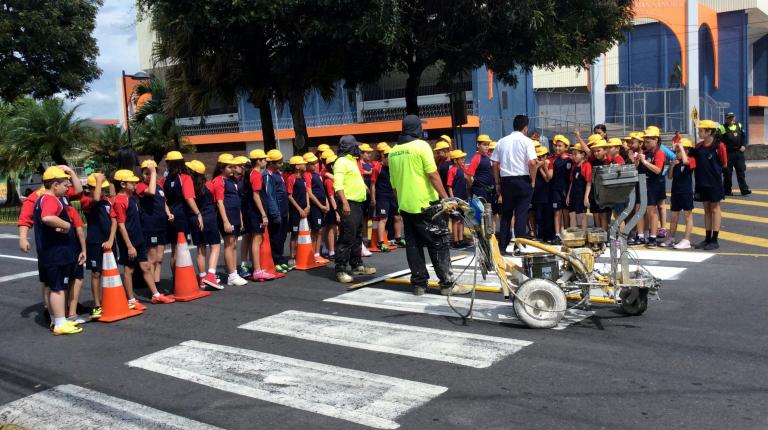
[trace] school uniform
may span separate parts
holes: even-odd
[[[694,197],[693,178],[696,167],[696,159],[693,157],[688,157],[688,165],[680,163],[673,167],[672,177],[671,196],[670,209],[672,212],[685,211],[689,211],[693,210],[694,202]]]
[[[303,175],[293,174],[288,179],[286,186],[288,194],[292,197],[299,207],[304,208],[307,206],[307,185]],[[298,234],[301,217],[297,209],[293,205],[289,205],[289,223],[292,233]]]
[[[72,222],[72,228],[76,230],[85,226],[82,219],[76,209],[73,206],[69,205],[65,208],[67,208],[68,214]],[[84,269],[85,263],[81,264],[78,264],[76,259],[72,278],[77,279],[84,279]],[[79,256],[80,253],[84,251],[81,247],[79,239],[77,236],[77,230],[75,233],[75,244],[76,246],[75,251],[75,255]]]
[[[129,196],[125,194],[119,194],[115,197],[111,212],[111,216],[116,219],[118,224],[124,224],[128,234],[130,241],[136,252],[136,258],[129,259],[127,246],[118,228],[117,236],[118,260],[118,264],[130,267],[136,267],[141,262],[148,261],[146,245],[144,241],[144,237],[139,210],[139,199],[135,196]]]
[[[257,169],[252,169],[249,175],[249,180],[244,182],[242,187],[243,191],[242,203],[243,233],[253,233],[258,234],[263,233],[264,227],[262,215],[255,203],[252,193],[261,193],[263,186],[263,179],[262,172]]]
[[[237,183],[237,180],[220,175],[212,180],[214,202],[223,202],[227,220],[233,227],[232,233],[224,231],[224,220],[220,215],[218,218],[218,226],[222,236],[232,235],[239,236],[241,227],[241,208],[242,204],[240,190]]]
[[[647,192],[647,201],[648,205],[654,205],[666,199],[666,180],[663,172],[658,173],[652,173],[642,162],[638,167],[638,174],[646,174]],[[654,165],[663,171],[664,166],[666,159],[666,155],[660,148],[655,151],[649,151],[645,153],[646,161]]]
[[[472,196],[481,197],[491,204],[493,213],[495,214],[499,213],[499,208],[496,199],[495,187],[496,185],[490,158],[486,156],[476,153],[471,160],[467,173],[474,178],[470,191]]]
[[[192,232],[192,226],[197,226],[197,217],[186,201],[186,199],[195,198],[195,191],[192,179],[188,174],[182,173],[180,174],[169,174],[164,181],[163,188],[168,206],[175,219],[168,224],[168,238],[171,243],[175,244],[177,239],[177,233],[182,232],[186,237]]]
[[[144,235],[145,243],[148,248],[169,244],[167,231],[168,219],[165,209],[165,193],[162,186],[163,182],[160,177],[157,181],[156,191],[154,195],[150,195],[146,193],[149,187],[145,182],[139,182],[136,186],[135,193],[139,200],[142,227],[144,231]]]
[[[273,254],[273,259],[276,264],[280,264],[283,254],[285,241],[289,227],[289,203],[287,197],[288,196],[284,179],[280,172],[266,169],[263,174],[263,181],[264,187],[262,191],[262,202],[265,203],[269,219],[268,229],[271,249]]]
[[[203,219],[203,230],[201,231],[196,223],[192,225],[192,243],[197,246],[213,245],[222,242],[217,223],[218,223],[217,209],[214,202],[214,194],[212,182],[207,182],[202,189],[202,195],[196,201],[198,208]]]
[[[358,165],[365,184],[370,190],[371,184],[371,180],[375,162],[363,162],[362,160],[358,160]],[[366,196],[366,199],[363,205],[363,217],[368,219],[371,215],[370,212],[371,200],[371,196],[369,192]]]
[[[77,236],[73,225],[67,233],[57,233],[56,229],[43,223],[42,219],[47,216],[57,216],[63,220],[72,223],[67,207],[69,205],[66,199],[47,194],[43,194],[37,199],[33,213],[35,240],[38,262],[39,280],[47,286],[50,290],[55,292],[67,289],[75,268],[77,256]]]
[[[616,156],[607,157],[610,164],[619,165],[624,165],[625,161],[623,157],[619,154],[614,155]],[[614,204],[613,208],[613,213],[617,216],[623,212],[626,208],[628,204],[628,201],[618,204]]]
[[[568,190],[570,186],[572,170],[574,163],[570,155],[566,154],[564,157],[559,156],[551,158],[549,163],[549,167],[552,171],[552,177],[549,183],[550,187],[550,200],[552,204],[552,208],[556,210],[563,209],[567,209],[566,201]]]
[[[452,188],[454,198],[455,197],[467,201],[469,198],[466,178],[464,168],[457,165],[452,165],[448,171],[447,180],[447,186]]]
[[[332,226],[337,224],[336,216],[337,212],[331,208],[325,215],[324,222],[324,226]],[[334,183],[333,179],[325,178],[323,182],[326,194],[330,200],[331,199],[334,198]]]
[[[692,154],[696,161],[696,169],[694,170],[695,184],[694,197],[696,201],[709,202],[720,202],[724,197],[724,191],[722,171],[722,166],[727,164],[727,154],[725,149],[725,145],[720,144],[715,149],[715,145],[705,146],[703,142],[699,142],[694,149]]]
[[[376,195],[376,215],[383,219],[387,219],[399,213],[399,209],[395,193],[392,187],[390,177],[390,171],[389,166],[380,165],[374,172],[372,176]]]
[[[586,185],[592,181],[592,167],[590,161],[584,161],[580,164],[574,165],[572,170],[571,181],[570,200],[569,211],[578,214],[586,213],[587,208],[584,204],[584,198],[586,194]]]
[[[310,184],[309,187],[310,191],[321,204],[326,205],[327,203],[327,198],[325,189],[322,178],[317,172],[305,172],[304,177],[305,183]],[[316,231],[320,229],[325,225],[324,220],[325,216],[321,209],[313,203],[311,203],[308,219],[309,224],[312,231]]]
[[[112,222],[111,212],[113,204],[113,200],[103,196],[98,202],[89,196],[83,196],[81,200],[81,206],[86,216],[88,226],[86,233],[86,267],[93,272],[102,272],[103,252],[102,244],[108,240],[110,234]]]
[[[450,161],[443,161],[438,164],[438,172],[442,182],[444,189],[447,189],[448,183],[448,177],[449,171],[453,166],[453,162],[449,160]]]
[[[537,171],[537,174],[532,197],[532,208],[534,212],[534,218],[536,226],[536,235],[538,239],[547,240],[553,239],[555,234],[554,229],[554,214],[552,209],[550,183],[546,181],[541,171]]]
[[[589,209],[590,213],[594,214],[605,213],[610,213],[612,209],[609,207],[603,207],[597,204],[594,196],[595,192],[594,187],[590,191],[589,199],[590,205]],[[608,159],[599,160],[594,158],[593,157],[590,161],[591,168],[593,169],[596,167],[602,166],[610,164]]]

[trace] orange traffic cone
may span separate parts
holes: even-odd
[[[260,261],[261,269],[272,275],[277,279],[285,276],[285,274],[283,273],[276,272],[269,238],[269,233],[265,227],[263,234],[262,243],[260,249]]]
[[[325,264],[315,260],[311,237],[311,234],[308,222],[306,218],[302,218],[300,221],[296,260],[295,258],[296,264],[295,268],[299,270],[308,270],[325,266]]]
[[[142,314],[143,310],[133,309],[129,308],[127,298],[114,255],[111,249],[103,251],[102,278],[101,284],[102,290],[102,316],[97,320],[101,322],[112,322]]]
[[[381,252],[378,246],[379,241],[378,232],[378,226],[381,221],[379,217],[373,217],[372,229],[371,238],[369,245],[369,251],[374,252]],[[386,230],[385,228],[383,239],[380,240],[387,245],[388,249],[391,250],[397,249],[397,245],[390,245],[388,239]]]
[[[206,291],[199,290],[199,283],[197,275],[192,264],[192,259],[188,247],[185,234],[179,231],[177,238],[176,253],[176,264],[174,276],[174,294],[170,296],[177,301],[186,302],[208,296],[212,293]]]

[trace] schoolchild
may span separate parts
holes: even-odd
[[[213,186],[207,179],[205,173],[206,167],[200,160],[193,160],[184,164],[190,173],[196,198],[196,205],[201,214],[203,221],[203,230],[196,225],[192,226],[192,243],[198,248],[196,256],[200,288],[211,288],[219,290],[224,289],[216,275],[216,271],[221,249],[221,236],[219,232]]]
[[[359,144],[360,156],[358,163],[358,167],[368,190],[366,200],[363,206],[363,231],[362,229],[363,244],[362,248],[367,255],[371,255],[368,249],[370,236],[368,226],[371,218],[375,209],[372,205],[373,201],[373,190],[371,186],[371,178],[375,164],[371,158],[373,150],[368,144]]]
[[[497,198],[495,194],[495,181],[490,158],[489,157],[489,145],[492,139],[487,135],[480,135],[477,139],[477,151],[471,160],[467,170],[470,193],[473,196],[483,198],[486,202],[491,204],[493,215],[498,214],[498,207]]]
[[[561,241],[560,232],[569,226],[569,221],[568,208],[566,201],[571,179],[571,171],[574,163],[568,151],[570,147],[570,140],[563,135],[555,135],[552,140],[555,154],[550,159],[548,168],[549,168],[551,178],[550,183],[550,188],[552,207],[554,211],[554,223],[555,237],[552,242],[555,245],[561,245]]]
[[[448,171],[453,164],[450,158],[451,144],[450,139],[446,136],[442,136],[435,144],[434,151],[435,160],[439,175],[444,188],[447,187]],[[450,140],[445,140],[446,137]]]
[[[467,154],[459,149],[456,149],[448,153],[453,163],[448,172],[447,183],[447,191],[450,197],[455,197],[468,202],[469,197],[465,169],[465,158]],[[472,244],[467,242],[464,237],[464,221],[459,217],[452,217],[452,246],[457,249],[466,247]]]
[[[117,225],[112,223],[111,213],[113,201],[109,196],[110,184],[102,173],[93,173],[87,177],[87,184],[91,195],[84,195],[81,199],[81,207],[86,216],[87,223],[86,244],[86,266],[91,272],[91,288],[94,304],[91,314],[91,319],[99,319],[102,313],[101,298],[101,276],[104,250],[114,249],[114,241],[109,239],[115,235],[111,228],[117,229]]]
[[[160,283],[162,264],[166,245],[169,241],[167,230],[168,222],[173,220],[173,215],[167,205],[163,188],[163,178],[157,176],[157,164],[152,159],[146,159],[141,164],[142,181],[136,185],[136,195],[139,200],[142,226],[144,233],[144,241],[147,248],[149,263],[156,283]]]
[[[646,213],[648,221],[649,236],[647,241],[646,246],[652,248],[657,246],[657,233],[660,228],[658,206],[663,205],[666,198],[666,182],[665,177],[662,173],[666,159],[665,153],[658,147],[661,143],[660,130],[654,126],[649,126],[644,132],[644,143],[645,151],[638,155],[639,162],[638,169],[638,173],[646,175],[647,193],[648,204]],[[638,238],[643,238],[643,233],[646,226],[644,222],[638,222]]]
[[[241,203],[241,196],[236,177],[237,169],[234,157],[230,154],[220,154],[213,174],[212,187],[214,200],[217,210],[219,231],[224,240],[224,257],[226,268],[228,274],[227,285],[234,286],[242,286],[247,284],[247,280],[243,279],[237,272],[237,241],[242,224]]]
[[[236,270],[239,276],[247,280],[252,277],[252,269],[250,261],[251,237],[250,232],[245,232],[245,206],[243,203],[247,195],[247,191],[245,186],[246,180],[246,170],[250,171],[250,158],[243,156],[237,156],[233,158],[234,178],[238,188],[241,204],[241,218],[244,222],[241,226],[239,239],[240,257],[240,263],[237,265]]]
[[[260,251],[263,240],[263,233],[269,222],[266,210],[261,199],[261,193],[263,189],[263,172],[266,167],[266,155],[262,149],[255,149],[248,154],[251,162],[250,167],[245,170],[244,195],[242,208],[244,231],[250,234],[251,240],[250,249],[251,264],[249,268],[252,274],[250,278],[256,281],[264,281],[276,279],[274,275],[262,269],[260,258]]]
[[[548,168],[549,162],[547,158],[549,151],[546,147],[540,146],[536,149],[537,161],[536,168],[537,170],[534,185],[534,189],[531,201],[533,207],[535,223],[535,235],[537,241],[544,242],[551,242],[555,237],[553,207],[552,209],[550,184],[552,179]]]
[[[682,138],[677,142],[673,146],[677,154],[668,172],[668,178],[672,180],[671,193],[671,220],[669,237],[660,245],[666,247],[673,247],[677,249],[691,249],[690,238],[693,226],[693,212],[694,200],[693,173],[696,168],[696,161],[691,154],[694,145],[689,138]],[[674,242],[681,211],[685,215],[685,231],[684,238],[679,242]]]
[[[112,222],[117,224],[117,232],[115,236],[110,235],[110,242],[117,236],[118,254],[118,264],[124,265],[124,284],[130,308],[142,310],[146,308],[135,297],[133,287],[133,273],[137,266],[142,273],[144,280],[152,294],[151,302],[155,304],[163,304],[172,303],[176,300],[160,293],[157,288],[147,254],[141,222],[138,199],[135,195],[135,188],[140,179],[129,170],[118,170],[114,175],[114,183],[117,191],[111,211]],[[115,231],[114,226],[111,231]]]
[[[288,196],[284,180],[281,171],[283,164],[283,155],[279,150],[273,149],[266,153],[267,166],[263,176],[263,180],[262,202],[266,204],[266,208],[269,219],[268,229],[271,249],[277,272],[285,272],[289,270],[283,255],[285,242],[287,234],[290,228],[289,221],[289,207]]]
[[[193,225],[199,232],[203,230],[203,219],[196,202],[195,188],[182,155],[179,151],[169,151],[166,156],[166,164],[168,172],[163,185],[166,201],[172,215],[172,219],[167,230],[169,242],[175,246],[179,232],[187,236],[191,234]],[[171,269],[175,268],[176,247],[172,246]]]
[[[325,214],[324,227],[321,233],[327,249],[327,255],[323,256],[332,261],[335,257],[335,245],[338,233],[338,227],[340,220],[340,216],[337,208],[336,199],[333,198],[334,194],[333,165],[338,157],[334,154],[329,154],[325,160],[326,164],[325,167],[327,175],[324,178],[323,183],[328,200],[330,210]]]
[[[610,207],[599,206],[595,198],[595,191],[592,187],[589,194],[590,205],[589,209],[593,216],[595,226],[603,229],[607,231],[611,209]],[[607,157],[607,150],[608,146],[605,140],[600,139],[590,146],[591,156],[590,163],[594,172],[593,168],[611,164]]]
[[[306,219],[309,215],[310,206],[308,197],[309,191],[304,175],[306,171],[306,162],[302,156],[292,156],[289,161],[292,172],[287,181],[286,186],[290,205],[289,210],[289,223],[291,227],[290,246],[290,253],[291,257],[288,263],[289,270],[295,267],[295,260],[297,251],[299,231],[301,220]]]
[[[402,238],[402,220],[399,214],[397,199],[390,180],[390,175],[388,155],[392,148],[387,147],[382,150],[380,163],[374,170],[372,177],[372,186],[374,193],[373,202],[376,209],[375,216],[379,217],[378,229],[377,233],[379,240],[377,244],[378,249],[384,252],[390,252],[389,245],[382,240],[386,235],[387,223],[393,218],[394,226],[394,243],[400,246],[405,246],[405,242]]]
[[[589,205],[589,194],[591,190],[592,182],[592,167],[589,161],[586,160],[586,155],[584,147],[580,142],[572,147],[574,164],[571,175],[571,182],[565,203],[569,206],[570,225],[575,226],[580,225],[586,233],[587,228],[587,221],[586,212]]]
[[[306,163],[306,170],[303,175],[308,191],[308,196],[310,203],[310,208],[308,216],[308,220],[311,232],[311,237],[315,261],[319,263],[325,264],[330,261],[321,256],[320,252],[321,248],[321,232],[324,225],[325,216],[329,210],[328,200],[321,175],[317,171],[318,163],[318,159],[313,153],[307,153],[302,157]]]
[[[696,245],[696,249],[714,250],[719,248],[718,237],[721,224],[721,213],[720,202],[724,197],[724,191],[722,170],[728,163],[726,148],[717,135],[717,124],[710,120],[703,120],[697,125],[700,142],[695,146],[694,157],[696,161],[694,199],[704,204],[705,239]]]

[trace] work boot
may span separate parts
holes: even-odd
[[[352,276],[345,272],[337,272],[336,275],[336,279],[338,282],[345,283],[350,283],[354,280]]]
[[[426,294],[426,287],[422,286],[414,286],[414,295],[418,296],[422,296]]]
[[[473,287],[468,285],[460,285],[458,284],[453,286],[451,290],[451,294],[454,295],[465,295],[471,293],[473,289]],[[442,289],[441,292],[442,294]]]
[[[353,267],[352,274],[355,275],[372,275],[376,273],[376,268],[367,266],[361,265],[354,268]]]

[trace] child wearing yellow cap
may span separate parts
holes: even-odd
[[[81,198],[81,207],[86,216],[87,223],[86,246],[86,266],[91,272],[91,287],[94,303],[91,315],[92,320],[100,318],[102,313],[101,302],[101,277],[103,257],[103,250],[113,249],[114,242],[110,242],[110,232],[112,225],[110,214],[114,200],[108,197],[110,186],[103,173],[93,173],[88,177],[87,184],[90,192]]]
[[[468,201],[469,195],[465,170],[465,158],[467,154],[459,149],[457,149],[450,152],[450,157],[453,163],[448,172],[447,183],[447,191],[449,196]],[[452,248],[459,249],[472,245],[471,240],[468,244],[464,237],[464,224],[462,219],[456,215],[451,218],[452,224]]]
[[[251,265],[244,267],[242,263],[240,267],[251,273],[251,278],[255,281],[265,281],[275,279],[275,275],[262,269],[260,258],[260,251],[263,239],[263,234],[270,222],[262,199],[264,172],[267,164],[266,155],[263,150],[257,149],[250,152],[251,165],[245,169],[243,208],[244,233],[250,233],[250,251]],[[242,272],[241,276],[246,275]]]
[[[224,289],[216,275],[216,271],[221,249],[221,237],[218,226],[217,212],[212,183],[208,181],[205,173],[206,167],[200,160],[193,160],[186,163],[193,181],[196,198],[195,200],[203,221],[203,228],[201,229],[196,225],[192,227],[191,239],[197,250],[196,260],[198,268],[200,289],[212,288],[218,290]]]
[[[148,250],[148,260],[151,266],[156,284],[160,282],[162,264],[166,244],[168,244],[167,223],[173,220],[173,216],[167,206],[163,189],[163,178],[159,178],[157,172],[157,165],[153,160],[149,159],[141,163],[142,181],[137,184],[135,193],[139,200],[141,211],[141,219],[145,240]]]
[[[566,200],[571,181],[571,174],[574,162],[569,152],[570,144],[570,140],[563,135],[555,135],[552,140],[555,153],[554,157],[550,158],[548,168],[551,179],[550,182],[550,188],[552,207],[554,211],[554,223],[555,237],[551,243],[557,246],[561,244],[560,232],[569,226],[569,212]]]
[[[696,201],[702,201],[704,207],[705,239],[696,245],[696,249],[713,250],[720,248],[718,240],[721,223],[721,216],[720,202],[725,196],[722,171],[729,164],[725,146],[720,140],[716,132],[717,124],[711,120],[703,120],[697,125],[699,142],[695,147],[694,156],[696,161],[694,197]]]
[[[288,200],[290,204],[289,211],[289,222],[291,227],[290,244],[290,259],[288,262],[288,270],[293,269],[296,265],[295,260],[297,249],[300,224],[302,219],[306,219],[309,215],[310,208],[309,195],[309,188],[305,179],[304,174],[306,170],[306,162],[302,156],[292,156],[289,161],[291,173],[286,182],[286,187],[288,195]]]
[[[237,182],[238,163],[230,154],[222,154],[219,158],[213,176],[212,184],[214,201],[216,206],[218,216],[217,220],[220,233],[224,240],[224,256],[227,273],[227,285],[234,286],[241,286],[246,285],[247,281],[237,273],[237,239],[240,234],[242,223],[241,207],[242,203],[240,191]]]
[[[198,232],[203,230],[203,219],[196,202],[196,190],[181,152],[171,150],[166,156],[167,174],[163,186],[167,204],[173,216],[168,229],[168,239],[172,245],[176,244],[179,232],[188,237],[192,231],[192,227],[196,226]],[[171,268],[175,267],[176,246],[172,246],[171,263]]]
[[[589,195],[591,190],[592,180],[592,167],[589,161],[586,160],[585,145],[578,143],[573,148],[573,153],[574,167],[572,173],[570,186],[566,200],[566,204],[569,206],[570,225],[575,226],[580,225],[585,233],[587,229],[586,211],[589,206]]]

